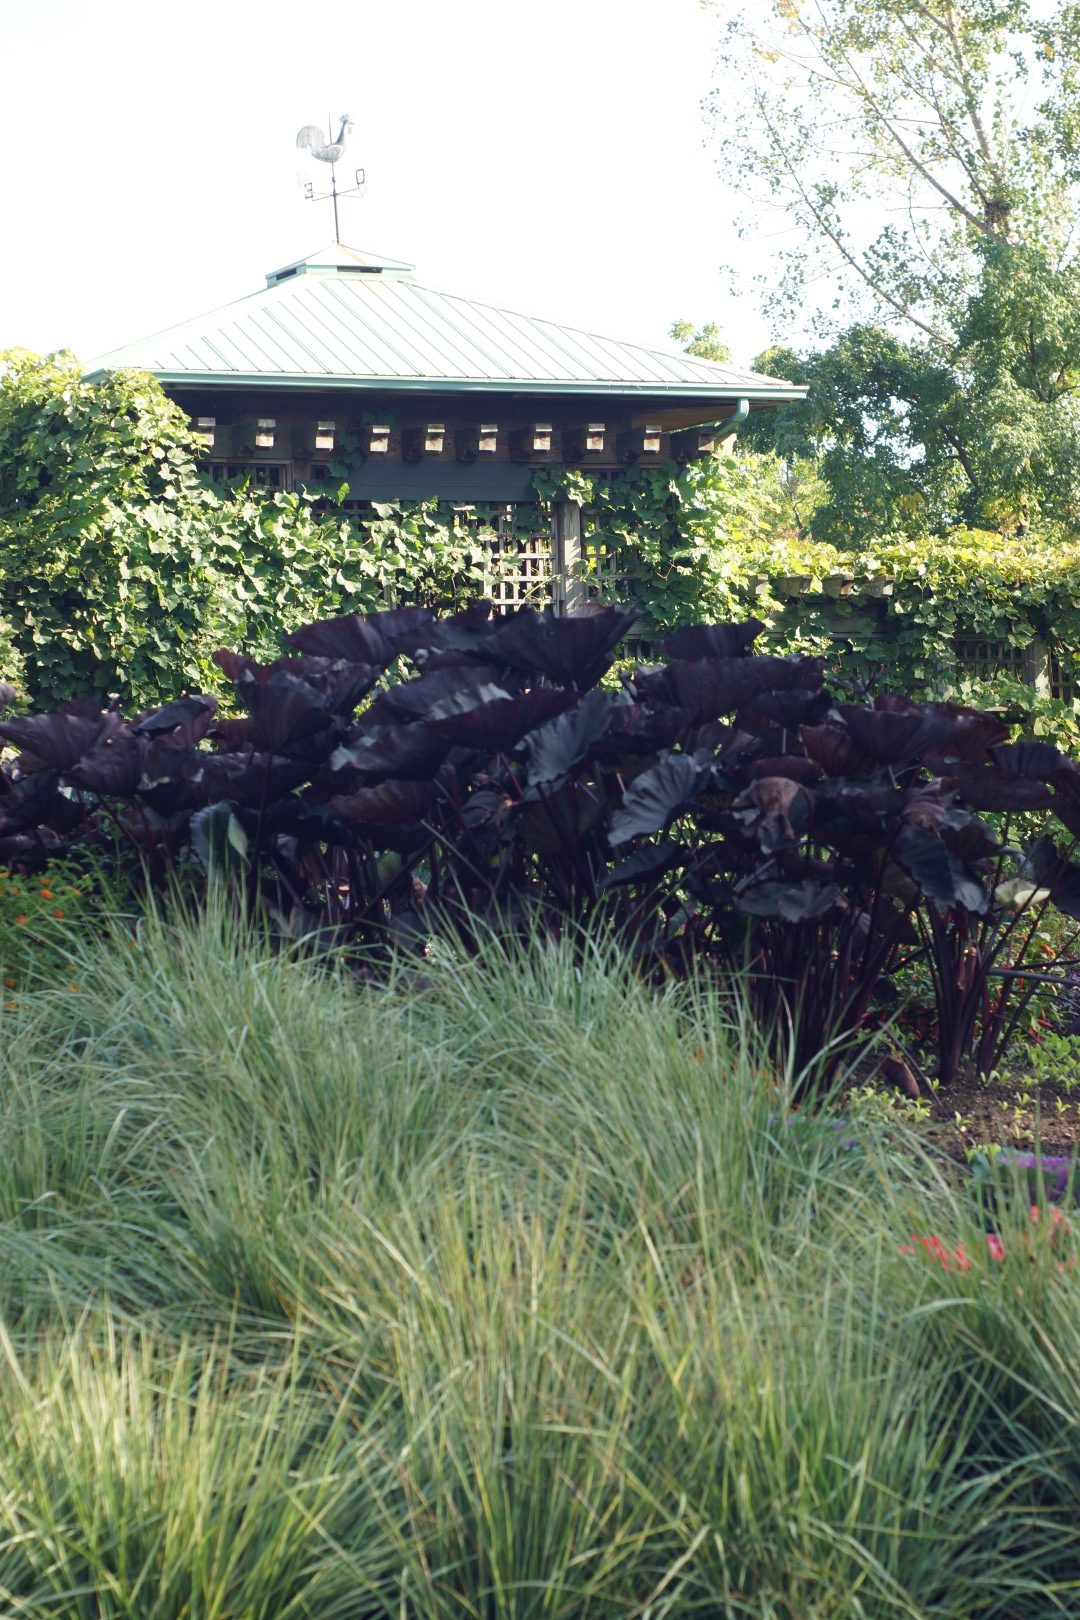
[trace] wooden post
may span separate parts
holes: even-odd
[[[557,500],[552,503],[551,533],[552,545],[552,602],[555,613],[562,614],[574,611],[581,603],[582,583],[578,573],[581,556],[581,506],[573,501]]]
[[[1024,654],[1024,681],[1034,687],[1039,696],[1048,698],[1051,694],[1050,663],[1050,650],[1048,644],[1040,639],[1035,639],[1029,645]]]

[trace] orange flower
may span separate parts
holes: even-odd
[[[18,914],[15,919],[16,924],[20,925],[28,923],[28,918],[26,914]]]
[[[48,888],[42,888],[40,891],[40,897],[48,901],[53,899],[53,891]]]
[[[65,916],[63,910],[59,909],[53,909],[52,915],[56,918],[61,919]]]

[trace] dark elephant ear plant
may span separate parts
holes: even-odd
[[[987,1070],[1012,1032],[1036,981],[1021,964],[1046,904],[1080,918],[1080,870],[1067,856],[1080,829],[1080,767],[1041,742],[1010,742],[1000,719],[965,707],[880,696],[871,708],[833,702],[817,660],[753,654],[757,623],[680,628],[660,644],[668,663],[637,670],[615,690],[599,686],[634,615],[606,606],[563,618],[526,611],[500,618],[484,603],[444,618],[413,607],[314,624],[290,636],[296,654],[267,665],[224,650],[216,658],[236,690],[238,717],[221,718],[211,697],[189,696],[130,719],[87,699],[0,725],[7,752],[0,770],[0,860],[29,872],[80,846],[126,858],[150,884],[212,872],[293,937],[324,931],[368,949],[414,946],[438,928],[452,927],[465,947],[494,926],[557,929],[600,918],[638,954],[645,975],[697,962],[743,973],[754,1007],[801,1067],[887,1013],[897,969],[919,959],[929,968],[937,1004],[938,1072],[947,1081],[970,1059]],[[1007,844],[1016,816],[1044,827],[1025,855]],[[1065,852],[1046,830],[1056,819],[1070,840]]]

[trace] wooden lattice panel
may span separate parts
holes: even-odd
[[[584,599],[620,603],[627,600],[630,576],[624,554],[614,539],[599,527],[598,519],[601,515],[595,508],[585,507],[582,511],[582,532],[581,551]],[[599,471],[593,475],[596,482],[609,482],[618,474]]]
[[[289,467],[287,463],[262,462],[224,462],[212,461],[198,463],[198,470],[215,481],[231,483],[242,478],[247,478],[253,487],[283,489],[289,487]]]
[[[551,604],[553,588],[553,567],[551,535],[548,526],[536,529],[522,524],[514,508],[509,507],[494,520],[494,527],[488,538],[490,565],[490,597],[496,610],[508,612],[527,605],[541,609]]]
[[[628,575],[622,566],[619,550],[600,536],[594,535],[583,539],[582,550],[582,565],[585,599],[609,602],[621,601],[625,598]]]
[[[961,636],[955,643],[957,665],[961,671],[978,679],[987,680],[999,675],[1009,675],[1021,680],[1028,679],[1030,660],[1027,650],[1008,644]]]
[[[1071,663],[1064,665],[1057,652],[1051,651],[1048,660],[1048,680],[1050,696],[1058,700],[1073,703],[1080,694],[1080,683]]]

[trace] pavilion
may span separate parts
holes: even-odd
[[[96,360],[88,376],[128,366],[149,371],[189,414],[204,440],[206,469],[223,480],[245,475],[262,484],[289,489],[338,482],[344,468],[351,506],[435,497],[458,505],[535,503],[534,475],[542,466],[606,469],[706,456],[728,443],[751,412],[798,400],[805,392],[791,383],[679,352],[647,348],[435,290],[416,278],[412,265],[335,244],[267,274],[265,287],[246,297],[114,351]],[[557,604],[581,542],[581,509],[571,502],[555,501],[546,568]]]

